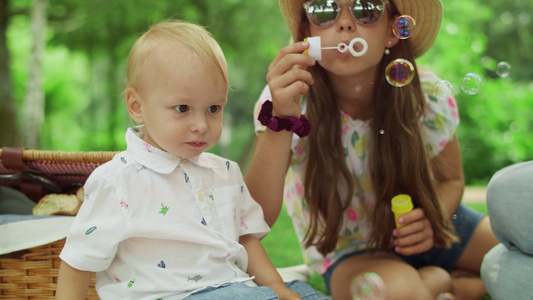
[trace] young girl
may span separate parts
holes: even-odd
[[[85,299],[92,273],[96,271],[96,288],[100,299],[292,299],[322,299],[326,298],[301,281],[294,281],[286,285],[268,258],[258,239],[270,230],[263,219],[261,207],[250,197],[238,165],[215,155],[203,152],[218,143],[222,129],[222,117],[229,85],[226,61],[218,44],[204,28],[190,23],[175,21],[155,24],[137,40],[130,53],[128,69],[128,86],[125,91],[126,105],[131,118],[142,125],[130,128],[126,134],[127,150],[116,155],[113,160],[99,167],[91,174],[85,186],[85,199],[68,236],[66,244],[60,255],[62,262],[58,278],[57,299]]]
[[[439,0],[370,0],[332,1],[280,0],[281,12],[296,43],[283,48],[271,64],[267,76],[268,86],[263,92],[256,108],[258,139],[252,162],[245,178],[253,197],[262,205],[267,223],[272,226],[278,215],[284,198],[302,247],[305,262],[322,274],[334,299],[351,299],[349,287],[353,277],[369,272],[377,273],[385,283],[387,299],[435,299],[440,293],[453,292],[457,299],[476,299],[486,293],[478,273],[483,256],[497,242],[490,228],[488,219],[460,204],[464,187],[464,181],[459,145],[455,132],[459,120],[455,99],[438,100],[422,90],[440,81],[433,74],[416,69],[415,59],[427,51],[435,40],[442,18],[442,7]],[[359,57],[335,50],[322,50],[322,59],[317,62],[303,52],[310,47],[304,38],[320,36],[323,47],[333,47],[357,38],[366,40],[367,53]],[[416,70],[410,84],[400,87],[389,84],[385,73],[388,64],[399,57],[410,61]],[[403,227],[396,229],[390,202],[392,197],[401,193],[410,194],[416,208],[399,219]],[[401,15],[411,16],[416,22],[415,32],[409,39],[401,39],[393,33],[393,23]],[[449,273],[453,268],[468,271],[471,276],[451,277]],[[363,43],[355,43],[355,52],[363,52]],[[309,131],[305,116],[310,120],[311,127]]]

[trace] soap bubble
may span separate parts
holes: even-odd
[[[499,77],[504,78],[508,77],[510,74],[511,65],[507,62],[505,61],[503,61],[499,63],[496,68],[496,73]]]
[[[352,280],[350,286],[350,290],[353,300],[381,300],[385,299],[386,288],[384,283],[380,276],[376,273],[368,272],[357,276]]]
[[[451,95],[452,91],[452,87],[451,83],[445,80],[441,80],[434,85],[433,92],[433,96],[438,100],[447,100]]]
[[[380,129],[379,132],[379,134],[383,135],[384,134],[384,130],[382,129]]]
[[[407,15],[404,15],[397,17],[393,25],[393,29],[392,29],[395,36],[401,39],[406,39],[412,36],[416,22],[411,16]]]
[[[480,76],[474,73],[470,73],[466,74],[462,81],[462,85],[461,88],[463,92],[469,95],[473,95],[475,94],[479,91],[481,84],[482,80]]]
[[[453,294],[449,293],[442,293],[438,295],[437,300],[455,300],[455,298]]]
[[[386,78],[388,82],[392,85],[396,87],[401,87],[406,85],[410,83],[414,76],[414,67],[412,63],[404,59],[400,58],[390,62],[385,71]]]
[[[481,65],[484,69],[491,70],[495,70],[497,65],[497,61],[491,57],[489,56],[483,56],[481,59]]]

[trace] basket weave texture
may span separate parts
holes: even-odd
[[[71,152],[57,151],[35,150],[26,149],[22,153],[22,159],[27,167],[35,173],[53,182],[62,190],[70,186],[78,184],[83,184],[94,169],[100,165],[112,159],[117,152],[96,151],[94,152]],[[0,158],[0,174],[10,174],[17,173],[18,170],[13,170],[6,168]],[[9,186],[9,182],[2,182],[3,185]],[[2,154],[3,149],[0,149],[0,157]]]
[[[44,245],[28,249],[24,251],[20,258],[0,258],[0,298],[5,299],[19,299],[48,300],[55,299],[55,293],[59,269],[61,262],[59,255],[65,243],[64,239]],[[86,299],[96,300],[99,299],[95,290],[95,275],[93,274],[89,290]]]
[[[55,293],[61,260],[59,255],[67,239],[64,239],[44,245],[28,249],[18,252],[0,256],[0,299],[30,299],[34,300],[55,299]],[[22,159],[27,167],[37,174],[53,182],[61,189],[74,185],[83,185],[87,178],[96,167],[112,159],[117,152],[75,152],[32,150],[25,149],[22,153]],[[99,299],[95,290],[95,278],[94,273],[86,299]],[[17,173],[19,171],[6,168],[0,159],[0,175]],[[0,180],[0,184],[8,186],[13,183],[8,180]],[[0,157],[3,152],[0,148]]]

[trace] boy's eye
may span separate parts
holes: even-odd
[[[220,108],[220,106],[218,105],[212,105],[214,106],[210,106],[208,109],[208,112],[212,113],[216,113]]]
[[[189,109],[190,108],[186,105],[177,105],[176,107],[175,105],[175,110],[182,113],[187,112]]]

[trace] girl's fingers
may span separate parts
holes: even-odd
[[[267,81],[270,81],[270,77],[275,77],[285,73],[295,67],[305,70],[306,68],[315,64],[315,60],[310,57],[302,52],[309,47],[303,47],[300,43],[296,43],[285,47],[280,51],[272,63],[270,64],[269,69],[267,76]]]
[[[411,211],[401,216],[398,220],[399,223],[402,224],[408,224],[424,218],[424,211],[420,208],[416,208]]]
[[[266,78],[269,83],[278,77],[294,71],[298,72],[299,71],[307,72],[308,74],[307,68],[315,64],[314,60],[303,54],[291,54],[284,57],[280,62],[275,65],[271,64]]]
[[[430,226],[420,231],[415,232],[407,235],[400,236],[394,241],[395,245],[400,246],[405,246],[414,245],[426,240],[433,240],[433,231]]]
[[[393,234],[394,236],[399,237],[407,236],[415,233],[420,232],[426,229],[430,229],[431,231],[431,224],[427,218],[423,218],[423,219],[410,223],[405,224],[403,227],[394,229]]]
[[[423,252],[429,250],[434,245],[433,234],[433,230],[429,221],[426,217],[422,219],[408,224],[401,228],[397,228],[393,231],[393,235],[397,238],[394,240],[395,250],[398,254],[410,255]]]
[[[421,242],[414,245],[408,246],[396,246],[395,248],[395,252],[402,255],[412,255],[422,253],[432,248],[434,244],[432,239],[428,240],[425,240]]]
[[[434,243],[433,236],[433,230],[429,229],[401,238],[395,239],[394,241],[395,247],[395,251],[401,254],[405,254],[407,253],[411,254],[420,253],[428,250],[432,247]]]
[[[294,54],[301,54],[310,47],[308,42],[297,42],[284,47],[280,50],[278,54],[274,59],[270,66],[270,67],[278,65],[282,59],[289,55]],[[309,55],[304,55],[306,56],[311,60],[313,59],[308,56]]]
[[[303,70],[299,68],[293,68],[285,73],[275,77],[272,77],[268,82],[269,86],[271,90],[279,88],[285,88],[291,85],[296,82],[301,82],[307,85],[311,85],[314,81],[310,72]]]
[[[311,73],[306,69],[310,66],[314,65],[315,61],[307,55],[301,53],[308,48],[308,43],[304,42],[299,42],[282,48],[270,66],[267,76],[267,81],[272,95],[273,107],[273,111],[274,115],[286,117],[299,117],[301,112],[299,103],[302,95],[307,93],[310,85],[314,83]]]

